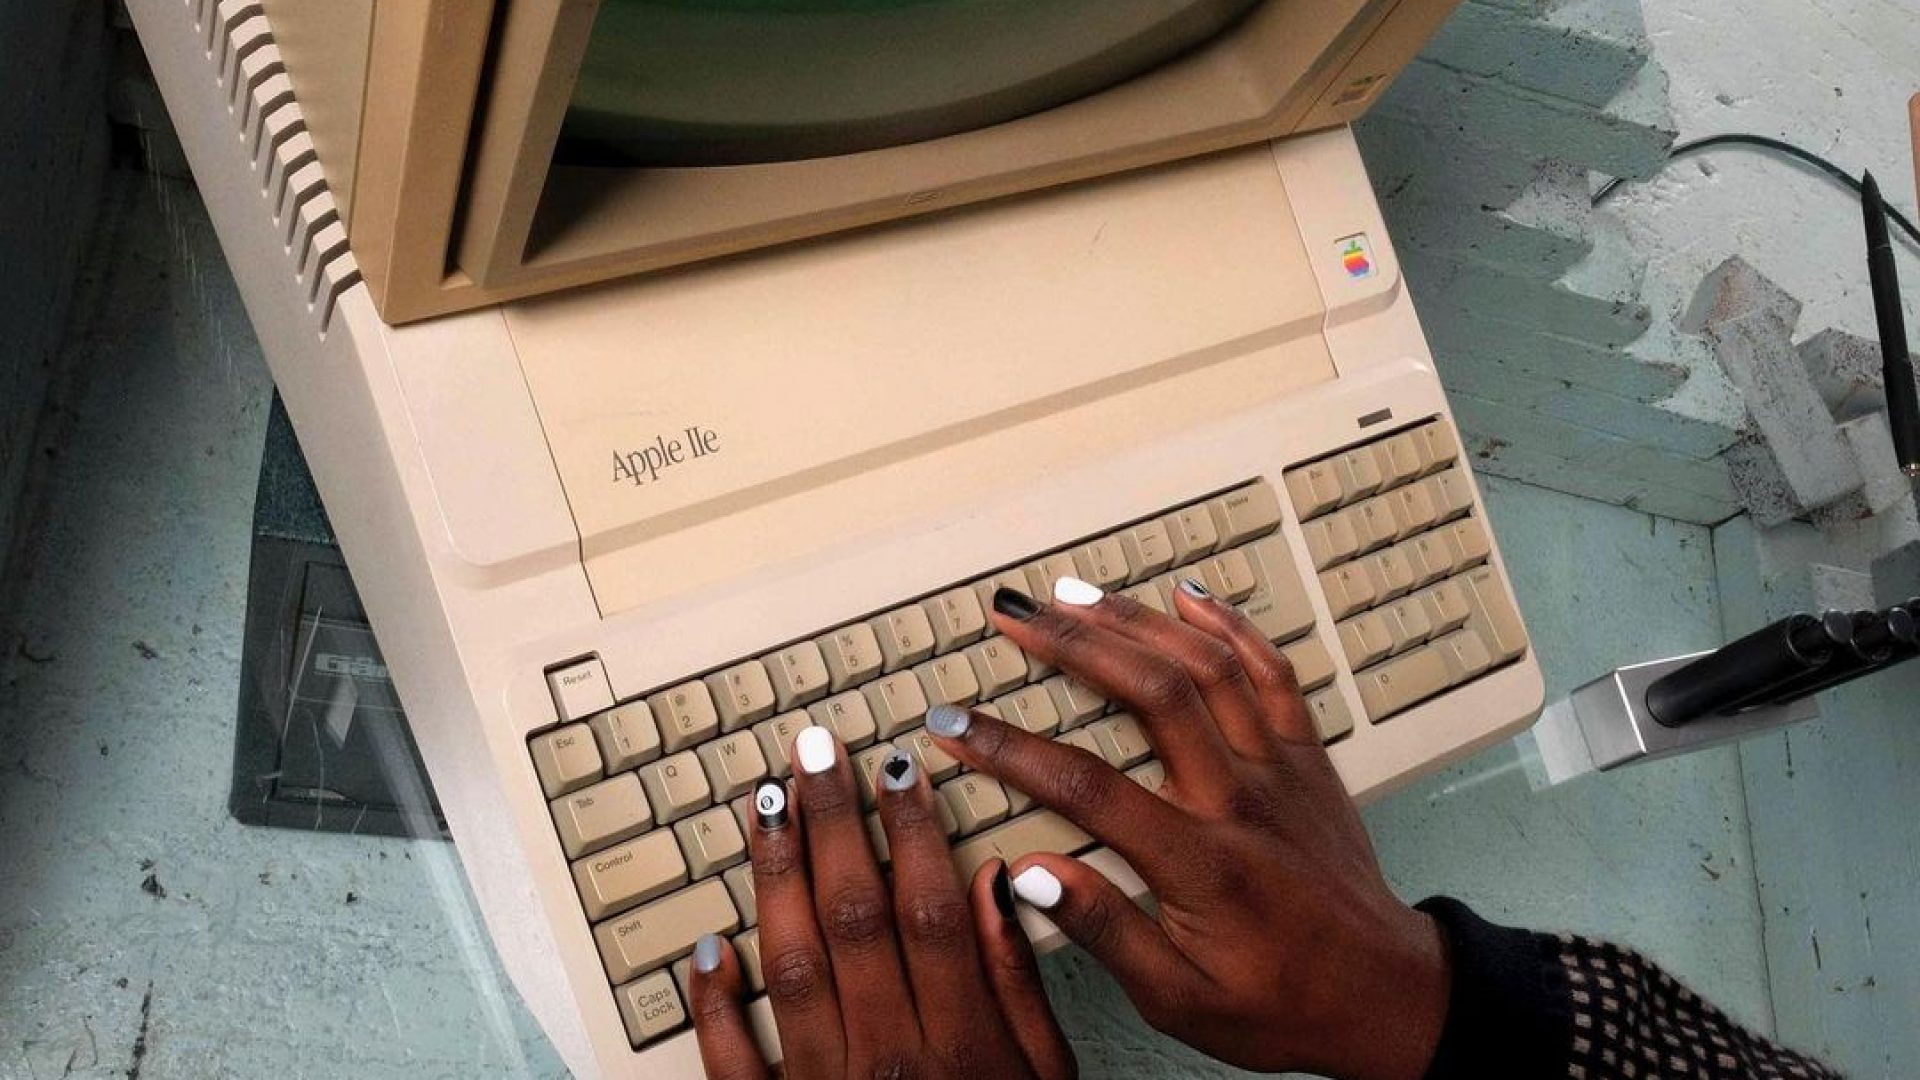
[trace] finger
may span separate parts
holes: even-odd
[[[828,953],[845,1026],[850,1066],[858,1071],[871,1056],[883,1061],[912,1049],[918,1043],[919,1031],[897,941],[889,893],[872,850],[853,769],[832,730],[815,725],[797,735],[793,754],[798,801],[805,823],[814,905]]]
[[[1188,833],[1195,825],[1186,812],[1145,789],[1096,756],[1080,748],[1039,738],[983,713],[942,705],[929,710],[925,728],[961,763],[985,773],[1032,797],[1120,854],[1157,890],[1179,885],[1173,862],[1175,848],[1168,840]]]
[[[1256,753],[1241,746],[1263,748],[1258,759],[1275,758],[1273,738],[1289,743],[1319,747],[1321,741],[1296,680],[1292,665],[1241,612],[1209,595],[1201,597],[1186,589],[1175,590],[1181,617],[1194,628],[1226,645],[1234,655],[1256,703],[1253,719],[1240,730],[1231,730],[1224,719],[1221,726],[1230,743],[1251,758]]]
[[[997,1027],[988,996],[968,902],[955,869],[934,800],[940,797],[928,786],[911,757],[897,751],[881,763],[877,776],[880,814],[891,854],[895,919],[914,999],[927,1006],[921,1010],[921,1027],[929,1045],[939,1052],[977,1042]],[[975,783],[992,783],[986,778],[973,778]]]
[[[805,826],[790,807],[788,789],[777,782],[766,782],[755,790],[751,853],[764,973],[788,1076],[840,1076],[845,1070],[845,1034],[828,954],[816,918],[808,870]]]
[[[1105,627],[1091,609],[1115,602],[1091,584],[1065,577],[1056,586],[1056,595],[1067,599],[1041,606],[1021,594],[1004,589],[994,597],[998,628],[1024,650],[1078,678],[1109,699],[1121,704],[1140,719],[1160,760],[1182,790],[1200,790],[1193,786],[1224,774],[1228,764],[1227,751],[1197,687],[1175,660]]]
[[[1190,963],[1166,935],[1160,926],[1099,872],[1067,855],[1036,855],[1020,859],[1010,870],[1015,897],[1044,914],[1070,939],[1100,962],[1121,984],[1135,1004],[1147,1012],[1149,1003],[1165,999],[1169,987],[1179,985],[1196,975]]]
[[[972,907],[978,939],[991,992],[1026,1061],[1039,1080],[1071,1080],[1078,1073],[1074,1055],[1051,1007],[1032,946],[1017,920],[1010,875],[1005,863],[995,858],[977,871],[971,886]]]
[[[739,961],[731,945],[717,935],[706,935],[696,944],[690,988],[691,1004],[698,1043],[707,1080],[769,1080],[771,1072],[753,1038],[743,1005],[743,979]]]

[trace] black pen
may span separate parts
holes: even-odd
[[[1882,349],[1887,415],[1897,462],[1909,478],[1920,478],[1920,392],[1916,391],[1915,375],[1910,356],[1903,311],[1884,201],[1877,181],[1870,172],[1864,175],[1862,196],[1872,291]]]

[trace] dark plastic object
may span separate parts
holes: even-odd
[[[1646,701],[1649,712],[1663,726],[1678,727],[1705,716],[1732,711],[1740,703],[1766,693],[1825,665],[1853,637],[1853,620],[1847,613],[1834,611],[1817,617],[1805,614],[1792,616],[1736,641],[1658,680],[1648,689]]]

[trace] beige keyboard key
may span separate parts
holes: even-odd
[[[725,884],[744,925],[750,927],[757,926],[757,893],[751,864],[743,864],[725,871],[722,876]],[[669,835],[663,832],[662,836]]]
[[[1126,775],[1149,792],[1158,794],[1165,783],[1165,769],[1163,764],[1157,761],[1151,761],[1127,771]]]
[[[867,700],[859,691],[849,691],[832,697],[809,707],[808,711],[814,722],[833,730],[842,745],[850,750],[858,750],[871,744],[877,736],[877,725]]]
[[[1120,590],[1120,594],[1133,600],[1162,614],[1172,615],[1173,611],[1168,603],[1166,591],[1159,584],[1160,578],[1149,581]]]
[[[1322,571],[1353,558],[1359,553],[1360,543],[1351,518],[1343,513],[1322,518],[1309,523],[1303,527],[1310,557],[1317,571]]]
[[[771,775],[777,778],[785,778],[791,775],[790,749],[799,732],[812,724],[812,719],[806,711],[794,711],[781,714],[755,727],[754,734],[761,747]]]
[[[715,807],[675,824],[673,830],[685,855],[690,875],[695,880],[706,878],[745,861],[747,856],[746,844],[736,819],[727,807]]]
[[[750,731],[739,731],[700,746],[696,752],[706,772],[714,802],[727,801],[745,793],[755,784],[768,775],[769,769],[764,753],[754,733]]]
[[[1315,615],[1287,543],[1282,536],[1268,536],[1245,549],[1258,584],[1253,596],[1241,609],[1271,641],[1282,643],[1299,637],[1313,626]]]
[[[708,688],[703,682],[690,682],[652,695],[646,700],[660,730],[664,752],[671,754],[711,738],[719,733],[719,717]]]
[[[597,925],[593,931],[604,966],[612,983],[625,983],[644,972],[653,971],[690,952],[695,942],[706,933],[731,934],[739,929],[739,918],[723,882],[711,879]]]
[[[1425,484],[1416,484],[1394,490],[1385,496],[1399,525],[1397,539],[1405,539],[1425,531],[1437,523],[1440,515]]]
[[[926,775],[930,782],[937,784],[958,775],[960,763],[936,743],[931,735],[922,729],[895,740],[894,745],[902,752],[912,757],[922,773]]]
[[[980,685],[971,664],[963,654],[936,657],[916,667],[913,672],[919,679],[929,705],[942,704],[969,706],[980,697]]]
[[[1030,585],[1021,569],[1012,569],[1000,572],[975,582],[971,587],[975,593],[983,612],[991,612],[994,595],[1003,587],[1030,596]],[[986,632],[987,637],[998,633],[989,617]]]
[[[1382,616],[1393,642],[1392,652],[1396,654],[1404,652],[1427,641],[1433,634],[1432,623],[1422,603],[1416,597],[1405,597],[1378,609],[1374,613]]]
[[[921,605],[927,615],[935,637],[937,652],[950,652],[979,640],[984,636],[987,624],[984,608],[972,588],[960,587],[923,601]]]
[[[1359,544],[1357,554],[1364,554],[1381,549],[1397,541],[1402,535],[1399,521],[1387,497],[1379,497],[1364,501],[1344,511],[1341,515],[1350,522]]]
[[[603,664],[596,657],[547,673],[547,682],[554,701],[558,717],[562,721],[578,720],[612,707],[615,702]]]
[[[550,805],[562,846],[570,860],[638,835],[651,827],[649,800],[634,773],[622,773],[610,779],[554,800]]]
[[[1495,664],[1503,664],[1522,656],[1528,647],[1528,639],[1523,623],[1510,595],[1493,568],[1486,566],[1471,571],[1463,579],[1471,612],[1465,626],[1484,642]]]
[[[915,604],[874,617],[868,622],[876,636],[883,655],[885,671],[892,672],[921,662],[932,656],[937,646],[932,628],[924,610]]]
[[[942,785],[938,790],[939,796],[945,800],[955,819],[960,836],[969,836],[1005,820],[1009,814],[1010,804],[1005,790],[998,780],[977,773],[963,776]]]
[[[593,733],[587,724],[573,724],[534,738],[530,744],[533,761],[547,797],[551,799],[582,788],[600,779],[603,774],[601,755]]]
[[[1209,501],[1207,507],[1214,520],[1221,548],[1236,547],[1274,531],[1280,526],[1282,517],[1280,502],[1273,488],[1265,482],[1257,482]]]
[[[1083,750],[1104,761],[1105,754],[1093,732],[1087,726],[1067,732],[1057,737],[1054,742]]]
[[[1343,502],[1350,504],[1379,492],[1384,481],[1377,459],[1370,449],[1362,447],[1343,453],[1332,459],[1343,490]]]
[[[1056,675],[1042,684],[1052,699],[1059,721],[1059,730],[1067,731],[1080,726],[1104,714],[1108,707],[1108,701],[1088,686],[1068,676]]]
[[[966,648],[964,655],[973,669],[977,685],[977,696],[983,698],[997,697],[1026,683],[1029,669],[1028,657],[1016,644],[1003,638],[979,642]]]
[[[1078,569],[1070,553],[1060,552],[1043,557],[1028,564],[1023,569],[1028,583],[1027,594],[1044,602],[1051,600],[1056,581],[1063,577],[1078,577]]]
[[[1128,713],[1118,713],[1091,723],[1086,730],[1092,734],[1101,756],[1111,765],[1119,769],[1125,769],[1151,758],[1152,749],[1137,719]]]
[[[751,795],[743,795],[732,800],[728,805],[743,836],[750,836],[752,827],[752,819],[754,815]]]
[[[888,739],[923,722],[929,703],[918,677],[913,671],[892,673],[861,688],[875,725],[877,739]]]
[[[1491,540],[1484,525],[1479,519],[1470,517],[1453,523],[1445,528],[1444,533],[1453,555],[1454,568],[1457,573],[1486,561],[1491,552]]]
[[[1354,727],[1354,719],[1346,699],[1337,688],[1331,688],[1305,698],[1308,712],[1323,743],[1329,743],[1351,732]]]
[[[779,708],[783,711],[806,705],[827,696],[830,678],[821,649],[811,641],[804,641],[784,648],[764,658]]]
[[[1469,513],[1473,505],[1473,495],[1466,475],[1461,470],[1450,468],[1429,478],[1422,484],[1433,504],[1439,521],[1447,521],[1464,516]]]
[[[655,821],[664,826],[705,808],[712,803],[712,791],[696,753],[689,751],[677,754],[642,768],[638,775],[653,809]]]
[[[1458,444],[1451,424],[1444,420],[1440,420],[1415,430],[1412,434],[1422,442],[1429,471],[1437,472],[1454,462],[1458,456]]]
[[[759,932],[755,928],[733,939],[733,944],[740,959],[743,974],[750,992],[755,993],[764,993],[766,989],[763,958],[761,949]]]
[[[1201,562],[1199,577],[1215,598],[1229,604],[1236,604],[1250,597],[1257,589],[1259,582],[1245,552],[1239,548],[1222,552]]]
[[[1382,490],[1391,490],[1406,484],[1421,475],[1427,463],[1416,438],[1410,433],[1388,438],[1374,445],[1372,449],[1382,476]]]
[[[1116,537],[1106,537],[1091,542],[1073,550],[1071,554],[1077,571],[1076,576],[1106,590],[1118,589],[1130,580],[1131,570],[1124,547]]]
[[[1285,473],[1284,482],[1297,513],[1303,521],[1315,518],[1341,505],[1346,494],[1334,462],[1326,459]]]
[[[758,661],[750,660],[705,677],[705,681],[720,719],[722,731],[731,732],[772,716],[776,707],[775,695],[766,668]]]
[[[1357,671],[1370,666],[1386,658],[1392,653],[1394,642],[1385,618],[1379,611],[1368,611],[1339,624],[1340,638],[1350,667]]]
[[[1413,569],[1403,553],[1397,549],[1391,548],[1366,557],[1357,564],[1365,569],[1373,588],[1376,604],[1384,603],[1404,595],[1413,589],[1416,579]]]
[[[1438,636],[1447,634],[1463,626],[1472,613],[1471,603],[1465,586],[1460,580],[1444,581],[1421,592],[1418,597],[1428,615],[1433,635]]]
[[[688,881],[686,864],[672,831],[658,830],[573,862],[572,871],[587,918],[596,922],[676,889]]]
[[[882,764],[897,751],[891,743],[882,743],[853,755],[852,762],[860,790],[863,806],[869,810],[877,805],[880,783],[879,773]]]
[[[1443,535],[1436,532],[1428,532],[1396,546],[1415,573],[1415,588],[1422,588],[1448,576],[1453,572],[1452,562],[1453,555]]]
[[[1369,718],[1377,722],[1406,710],[1448,689],[1453,684],[1444,659],[1438,650],[1429,645],[1355,675],[1363,705]]]
[[[589,723],[606,767],[611,772],[627,771],[656,758],[661,754],[660,738],[649,707],[643,701],[634,701],[594,717]]]
[[[1374,585],[1364,566],[1356,563],[1338,567],[1319,576],[1320,585],[1327,599],[1333,619],[1340,620],[1371,607],[1375,599]]]
[[[993,704],[1004,720],[1036,736],[1051,737],[1059,728],[1061,720],[1059,712],[1051,694],[1044,685],[1028,685],[997,699]]]
[[[1458,685],[1477,677],[1490,669],[1493,663],[1492,655],[1477,633],[1471,630],[1465,630],[1435,641],[1433,647],[1440,652],[1453,684]]]
[[[1290,663],[1300,689],[1304,692],[1316,690],[1329,684],[1334,680],[1336,672],[1335,663],[1331,654],[1325,643],[1318,636],[1300,641],[1281,650],[1282,654]]]
[[[1093,839],[1078,827],[1051,811],[1040,810],[1002,824],[953,847],[953,858],[962,881],[969,881],[980,866],[997,857],[1009,863],[1036,852],[1076,854],[1093,845]]]
[[[848,625],[815,640],[821,651],[829,674],[829,690],[836,693],[864,683],[880,674],[885,662],[874,629],[866,623]]]
[[[1140,582],[1164,572],[1174,565],[1175,556],[1171,538],[1163,522],[1157,520],[1134,525],[1115,534],[1125,553],[1131,571],[1129,581]]]
[[[689,1017],[672,979],[666,971],[658,971],[616,990],[616,999],[632,1045],[636,1049],[678,1030],[688,1022]]]
[[[1220,546],[1220,536],[1207,506],[1203,504],[1185,508],[1167,515],[1161,519],[1166,528],[1173,551],[1175,566],[1183,565],[1215,551]]]

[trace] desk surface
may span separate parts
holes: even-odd
[[[101,259],[87,384],[75,400],[73,437],[57,459],[19,600],[0,620],[0,822],[8,867],[0,877],[0,1076],[559,1076],[563,1070],[502,977],[447,844],[240,827],[225,812],[253,496],[269,387],[257,347],[193,191],[179,184],[120,179],[118,224]],[[1908,776],[1904,820],[1919,821],[1920,727],[1837,725],[1790,744],[1776,738],[1533,793],[1511,747],[1499,748],[1368,811],[1388,873],[1409,898],[1447,891],[1500,920],[1607,935],[1643,949],[1739,1017],[1769,1029],[1778,1011],[1791,1036],[1847,1065],[1916,1059],[1920,1046],[1868,1040],[1874,1016],[1920,1012],[1915,960],[1920,894],[1855,900],[1843,855],[1866,861],[1857,841],[1823,842],[1848,811],[1846,755],[1871,755],[1891,777]],[[1489,500],[1555,693],[1619,663],[1713,645],[1720,633],[1710,532],[1508,483],[1490,483]],[[1050,982],[1088,1077],[1227,1076],[1139,1025],[1115,986],[1081,957],[1050,959]],[[1805,905],[1887,905],[1863,950],[1856,935],[1821,935],[1824,958],[1783,993],[1768,977],[1808,951],[1767,934],[1779,893]],[[1795,997],[1851,995],[1865,1010],[1854,1028],[1813,1024]],[[1749,811],[1750,797],[1792,783],[1809,809],[1778,822],[1788,794]],[[1886,837],[1892,873],[1915,881],[1915,842]]]

